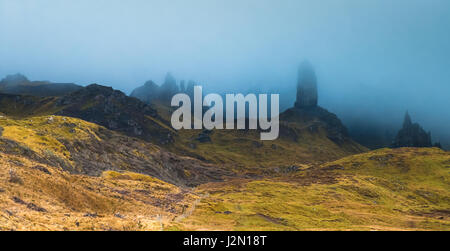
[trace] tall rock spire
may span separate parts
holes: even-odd
[[[297,97],[295,106],[299,108],[310,107],[316,107],[318,103],[317,79],[315,72],[312,66],[308,61],[304,61],[299,68],[298,74],[297,93]]]
[[[170,103],[171,98],[172,100],[173,95],[177,94],[179,91],[176,80],[170,72],[166,75],[164,83],[161,85],[160,92],[160,99],[163,101],[169,102]]]
[[[412,125],[412,121],[408,111],[407,110],[404,118],[403,127],[404,128],[406,128]]]

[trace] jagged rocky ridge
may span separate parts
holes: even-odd
[[[431,136],[431,132],[427,132],[417,123],[413,123],[410,116],[407,111],[404,119],[403,126],[399,131],[397,135],[393,144],[393,147],[433,147]],[[434,146],[440,146],[438,143]]]
[[[47,115],[51,114],[79,118],[83,120],[101,125],[109,129],[123,133],[129,136],[137,137],[142,139],[164,145],[173,142],[173,136],[176,132],[170,128],[170,124],[158,115],[155,109],[135,98],[127,96],[123,93],[112,88],[93,84],[61,97],[41,97],[6,94],[0,94],[0,112],[10,116],[26,116]]]
[[[151,80],[147,81],[144,85],[137,88],[133,90],[130,96],[137,98],[143,102],[149,104],[153,102],[159,102],[165,105],[170,105],[171,100],[174,95],[178,93],[187,93],[192,99],[194,92],[194,86],[197,84],[193,81],[188,81],[187,86],[185,86],[185,81],[180,81],[179,86],[176,80],[171,73],[167,73],[164,83],[160,87]]]
[[[129,97],[122,92],[109,87],[93,84],[78,91],[60,98],[56,101],[56,106],[62,108],[55,114],[60,115],[74,117],[78,118],[104,126],[109,129],[121,132],[127,135],[141,138],[150,141],[156,141],[163,144],[170,143],[173,139],[173,130],[159,117],[157,111],[148,105],[135,98]]]

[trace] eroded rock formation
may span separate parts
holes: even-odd
[[[150,80],[151,81],[147,81],[144,85],[133,90],[133,91],[130,96],[133,97],[137,98],[142,101],[148,104],[159,97],[160,87],[152,81]]]
[[[137,88],[133,90],[130,96],[137,98],[145,103],[150,104],[155,101],[159,102],[166,105],[170,105],[173,96],[179,93],[185,93],[191,97],[191,99],[193,98],[195,81],[187,81],[187,86],[184,80],[180,81],[178,86],[176,79],[171,73],[167,73],[164,83],[160,87],[152,81],[147,81],[144,85]]]
[[[295,122],[308,125],[308,130],[312,133],[318,133],[321,128],[325,129],[328,138],[336,143],[342,143],[348,141],[349,137],[347,129],[336,115],[323,108],[318,106],[318,101],[317,78],[313,66],[308,61],[304,61],[300,66],[298,74],[297,93],[297,99],[295,105],[295,107],[287,110],[280,115],[280,120],[283,121]],[[285,133],[283,130],[283,125],[281,125],[280,130],[281,134]]]
[[[300,66],[298,74],[297,93],[297,97],[296,101],[295,106],[300,108],[307,107],[316,107],[318,103],[317,79],[315,72],[312,66],[308,61],[304,61]]]
[[[396,137],[394,142],[393,147],[432,147],[431,133],[429,131],[428,133],[417,123],[413,123],[410,116],[407,111],[404,119],[403,126],[398,133]]]
[[[161,101],[166,101],[170,102],[173,96],[179,92],[179,89],[176,80],[171,73],[167,73],[165,80],[165,81],[161,87],[160,93],[159,97]]]

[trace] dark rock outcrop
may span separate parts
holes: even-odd
[[[287,110],[280,115],[280,122],[292,122],[304,125],[306,125],[309,132],[313,133],[317,133],[321,127],[322,128],[325,129],[328,138],[336,143],[340,143],[350,139],[346,128],[337,116],[323,108],[317,106],[315,107],[307,107],[301,108],[295,107]],[[288,130],[288,128],[284,128],[282,123],[280,129],[281,134]]]
[[[143,86],[139,87],[134,90],[133,91],[130,96],[133,97],[137,98],[143,102],[148,104],[152,102],[154,100],[158,99],[158,98],[160,94],[160,87],[152,81],[151,80],[146,82]]]
[[[301,108],[308,107],[316,107],[318,103],[317,79],[315,72],[312,66],[308,61],[304,61],[300,66],[298,74],[297,93],[297,97],[295,107]]]
[[[213,142],[212,141],[210,135],[213,132],[209,130],[204,130],[197,136],[196,140],[201,143]]]
[[[393,147],[432,147],[431,133],[429,131],[428,133],[417,123],[413,123],[410,116],[408,111],[405,116],[402,129],[398,133],[393,144]]]
[[[0,91],[1,93],[21,95],[28,95],[42,97],[58,96],[62,96],[78,90],[82,88],[81,86],[71,83],[54,83],[46,81],[29,81],[24,75],[20,74],[16,74],[14,75],[9,75],[0,81]]]
[[[59,99],[56,106],[60,108],[59,112],[55,113],[58,115],[74,117],[104,126],[109,129],[121,132],[127,135],[154,141],[169,143],[172,141],[172,131],[166,127],[154,121],[160,119],[156,111],[150,106],[135,98],[129,97],[123,93],[112,88],[94,84],[92,84],[78,91],[65,96]]]
[[[176,80],[172,75],[171,73],[167,73],[165,80],[163,84],[160,89],[159,99],[164,102],[170,103],[171,100],[173,96],[179,92],[179,89]]]
[[[304,61],[300,66],[299,71],[297,89],[297,99],[294,107],[280,114],[280,121],[297,123],[305,126],[310,133],[318,133],[321,128],[325,130],[329,139],[336,143],[341,143],[349,139],[349,135],[347,129],[336,115],[318,106],[318,101],[317,80],[316,75],[312,66],[308,61]],[[289,128],[287,128],[282,124],[280,128],[281,134],[285,133],[289,134]],[[296,134],[294,133],[288,137]]]
[[[145,103],[150,104],[154,102],[161,103],[169,106],[173,96],[179,93],[184,93],[193,99],[195,82],[189,80],[186,86],[185,81],[180,81],[179,87],[176,80],[171,73],[167,73],[164,83],[160,87],[152,81],[147,81],[144,85],[133,90],[130,96],[138,99]]]

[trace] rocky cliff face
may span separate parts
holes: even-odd
[[[69,95],[64,96],[57,101],[57,106],[61,108],[57,115],[75,117],[104,126],[109,129],[125,133],[126,135],[133,136],[165,144],[172,142],[172,131],[162,122],[158,118],[157,112],[150,106],[135,98],[128,97],[123,93],[108,87],[93,84]]]
[[[417,123],[413,123],[410,116],[407,111],[404,121],[402,129],[401,128],[396,137],[394,142],[393,147],[432,147],[431,133],[429,131],[428,133]]]

